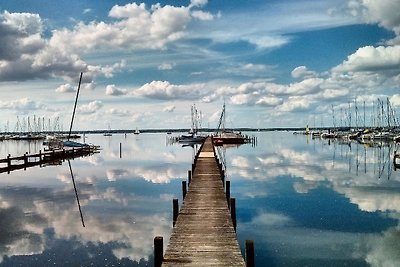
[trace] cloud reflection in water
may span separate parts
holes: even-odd
[[[305,136],[294,136],[290,133],[260,133],[258,137],[258,146],[254,148],[241,147],[237,150],[226,150],[226,157],[228,164],[228,176],[232,181],[231,195],[237,197],[239,219],[238,226],[238,239],[255,239],[259,257],[257,261],[274,265],[301,266],[341,265],[358,266],[368,265],[375,266],[396,266],[399,260],[398,256],[399,246],[393,242],[399,238],[400,219],[400,174],[389,170],[382,164],[387,164],[388,147],[365,147],[356,144],[346,145],[335,144],[313,139],[307,143]],[[380,176],[384,168],[384,174],[390,174],[389,178]]]

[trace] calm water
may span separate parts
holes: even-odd
[[[394,171],[391,158],[394,148],[344,144],[312,139],[283,132],[267,133],[256,133],[258,140],[257,146],[246,145],[224,149],[228,178],[231,182],[231,195],[236,198],[238,220],[237,233],[241,248],[247,238],[255,241],[256,266],[397,266],[400,261],[400,171]],[[82,225],[67,161],[58,166],[37,167],[0,174],[0,266],[152,266],[153,237],[163,235],[166,247],[172,228],[172,198],[181,198],[181,182],[190,167],[194,151],[191,147],[181,147],[177,145],[167,145],[165,134],[142,134],[135,136],[114,135],[110,138],[99,135],[88,136],[86,141],[100,145],[103,151],[99,154],[71,161],[86,227]],[[0,156],[21,154],[42,149],[40,142],[0,141]],[[122,143],[122,159],[119,152],[119,143]]]

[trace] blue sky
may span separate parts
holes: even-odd
[[[120,129],[190,127],[190,105],[195,104],[202,113],[204,126],[216,127],[223,102],[227,103],[228,127],[302,127],[307,124],[333,125],[332,106],[338,122],[350,103],[365,103],[369,119],[375,100],[389,98],[394,107],[400,106],[399,84],[400,74],[400,0],[373,1],[369,0],[286,1],[145,1],[141,2],[119,1],[43,1],[2,0],[0,7],[0,129],[15,130],[17,122],[43,120],[54,128],[58,117],[59,127],[68,129],[80,71],[85,72],[74,129],[105,129],[109,127]]]

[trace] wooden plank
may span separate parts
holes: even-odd
[[[200,151],[192,177],[191,182],[179,214],[165,253],[162,266],[246,266],[237,240],[230,213],[219,168],[215,156],[213,145],[211,139],[207,138]]]
[[[215,156],[213,152],[208,152],[204,151],[206,152],[201,152],[198,157],[201,158],[213,158]]]

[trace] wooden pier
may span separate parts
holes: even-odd
[[[236,236],[235,227],[236,229],[235,202],[230,199],[229,188],[225,193],[224,189],[225,179],[221,164],[216,156],[212,140],[209,136],[203,144],[192,165],[192,169],[189,173],[189,187],[186,193],[186,180],[182,184],[184,199],[183,204],[179,212],[177,211],[178,201],[174,199],[174,228],[165,255],[162,255],[162,237],[156,237],[154,241],[155,245],[155,266],[242,266],[246,266]],[[161,242],[161,255],[157,247]]]
[[[81,147],[62,149],[51,150],[32,154],[28,154],[28,152],[21,156],[13,157],[9,154],[6,158],[0,159],[0,173],[8,172],[9,173],[14,170],[23,169],[39,165],[41,166],[46,165],[54,165],[61,162],[63,160],[90,155],[99,151],[97,147],[88,146],[86,147]]]

